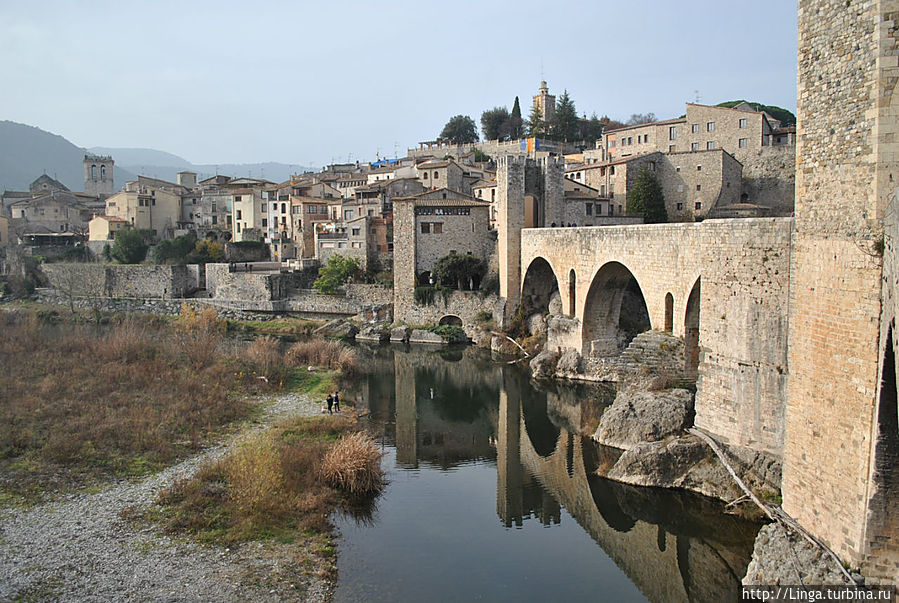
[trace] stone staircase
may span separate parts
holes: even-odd
[[[664,377],[681,387],[695,385],[695,378],[691,379],[685,374],[684,343],[682,339],[663,331],[651,330],[637,335],[618,357],[603,357],[591,356],[584,359],[585,369],[587,373],[599,376],[601,380],[622,381],[644,377],[649,378]]]

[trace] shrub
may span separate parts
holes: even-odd
[[[277,368],[282,366],[282,357],[279,351],[277,340],[271,337],[263,336],[255,339],[250,343],[244,351],[244,357],[258,370],[267,375]]]
[[[339,370],[345,375],[357,373],[360,369],[360,365],[356,351],[332,340],[314,340],[298,342],[292,345],[286,352],[286,360],[290,365],[302,367],[314,366],[322,368]]]
[[[493,320],[493,313],[486,310],[481,310],[476,313],[474,317],[474,321],[479,324],[484,324],[488,323]]]
[[[110,252],[113,259],[118,262],[124,264],[136,264],[141,262],[145,259],[148,248],[148,246],[140,232],[134,229],[123,229],[116,231],[114,241]]]
[[[414,291],[414,298],[417,305],[429,305],[433,304],[436,293],[436,289],[432,286],[424,286],[416,287]]]
[[[436,327],[432,327],[430,330],[444,338],[447,341],[451,343],[458,343],[467,342],[468,338],[463,328],[457,325],[441,325]]]
[[[322,475],[327,483],[352,495],[358,495],[379,492],[385,484],[384,474],[380,464],[383,453],[369,435],[358,432],[343,437],[325,456],[322,463]]]
[[[313,288],[319,292],[325,294],[332,294],[336,293],[339,287],[356,278],[361,274],[361,267],[358,259],[354,258],[350,258],[340,255],[335,255],[330,257],[326,266],[322,267],[319,272],[319,276],[313,284]]]
[[[229,485],[229,496],[237,512],[242,515],[257,516],[271,510],[275,503],[277,494],[281,492],[284,482],[279,454],[270,438],[263,435],[259,435],[241,446],[226,465],[227,481]]]
[[[437,261],[433,272],[436,280],[443,286],[464,290],[468,289],[475,290],[479,288],[481,280],[486,272],[486,264],[480,259],[469,254],[461,255],[452,253]]]

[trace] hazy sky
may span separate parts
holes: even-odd
[[[330,162],[402,155],[419,141],[435,139],[450,116],[466,113],[479,123],[481,111],[503,104],[510,109],[517,94],[526,118],[542,75],[554,95],[566,88],[580,113],[625,119],[633,113],[654,112],[659,119],[680,116],[687,100],[713,104],[739,97],[796,110],[796,4],[790,0],[757,0],[748,4],[721,0],[531,1],[301,2],[89,1],[0,0],[0,118],[33,125],[64,136],[79,146],[148,147],[175,153],[195,163],[276,161],[318,167]]]

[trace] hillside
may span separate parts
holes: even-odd
[[[61,136],[44,131],[36,127],[9,121],[0,121],[0,190],[27,190],[30,183],[45,172],[55,178],[74,191],[84,190],[83,163],[84,149],[76,146]],[[117,186],[135,177],[131,172],[119,170],[117,165],[115,176]]]

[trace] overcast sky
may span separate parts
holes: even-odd
[[[511,103],[518,94],[525,118],[542,76],[553,95],[567,89],[579,112],[625,120],[630,114],[652,112],[660,119],[683,115],[685,102],[715,103],[741,98],[796,110],[796,4],[790,0],[758,0],[748,3],[713,0],[589,0],[584,2],[510,1],[275,2],[105,1],[0,0],[0,118],[33,125],[63,136],[80,146],[147,147],[175,153],[195,163],[270,162],[318,166],[331,162],[400,155],[420,141],[435,139],[450,116],[464,113],[478,122],[482,110]]]

